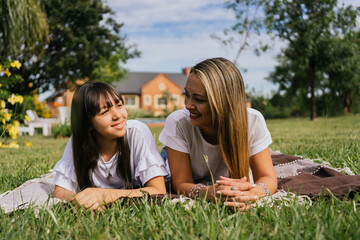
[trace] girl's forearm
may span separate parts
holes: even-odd
[[[54,198],[58,198],[58,199],[67,201],[67,202],[71,200],[75,195],[75,193],[71,191],[58,186],[56,186],[53,192],[53,196]]]
[[[122,197],[141,197],[144,195],[143,191],[144,191],[152,195],[159,194],[164,194],[167,192],[160,191],[156,188],[152,187],[143,187],[145,188],[133,189],[102,189],[103,192],[104,190],[105,198],[105,202],[108,203],[114,202],[116,200]]]

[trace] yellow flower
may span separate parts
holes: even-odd
[[[28,141],[26,141],[25,144],[26,147],[31,147],[32,146],[32,142]]]
[[[15,104],[17,99],[15,95],[16,94],[12,94],[10,98],[8,98],[8,102],[10,102],[13,106]]]
[[[4,100],[0,100],[0,105],[2,109],[5,109],[6,105],[6,104]]]
[[[0,65],[0,72],[2,72],[2,65]],[[0,144],[1,146],[1,142]]]
[[[23,100],[24,100],[22,96],[20,95],[19,94],[16,98],[16,102],[19,102],[17,103],[22,104]]]
[[[16,141],[11,142],[8,146],[8,148],[19,148],[19,146]]]
[[[21,66],[21,63],[17,60],[11,63],[10,64],[11,67],[16,67],[18,70]]]
[[[2,85],[0,82],[0,87],[1,89]],[[1,72],[1,68],[0,70]]]
[[[8,131],[10,136],[12,139],[16,139],[18,135],[19,131],[18,132],[18,127],[14,125],[10,125],[12,126],[8,127]]]
[[[11,73],[7,67],[4,73],[5,74],[9,77],[11,76]]]
[[[6,121],[10,120],[10,119],[12,115],[11,113],[5,113],[3,116]]]
[[[29,83],[28,86],[30,88],[34,87],[33,86],[33,83]]]
[[[27,115],[25,115],[24,119],[29,122],[31,120],[29,116]]]
[[[14,126],[17,128],[21,127],[20,126],[20,122],[17,120],[16,119],[13,123],[13,127]]]

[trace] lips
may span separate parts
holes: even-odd
[[[202,115],[199,113],[194,113],[190,112],[190,119],[197,119],[201,117]]]
[[[124,127],[124,122],[118,122],[120,123],[113,124],[111,127],[118,129],[123,129]]]

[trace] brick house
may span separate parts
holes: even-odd
[[[155,115],[160,115],[165,112],[163,110],[171,111],[176,108],[177,109],[183,108],[184,99],[183,90],[187,79],[186,70],[181,73],[163,73],[141,72],[130,72],[127,78],[120,82],[114,82],[113,86],[121,93],[124,98],[126,107],[136,109],[140,108]]]
[[[129,72],[127,76],[121,82],[113,82],[112,85],[121,93],[124,98],[126,107],[130,109],[142,109],[149,113],[156,115],[160,115],[164,113],[164,110],[171,111],[176,108],[177,109],[183,108],[184,99],[183,90],[185,86],[188,72],[189,73],[190,68],[184,69],[182,73],[166,73],[144,72]],[[47,105],[50,109],[53,117],[58,117],[59,109],[63,107],[70,107],[74,90],[69,89],[61,89],[55,92],[50,96],[46,100]]]

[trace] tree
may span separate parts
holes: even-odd
[[[0,59],[4,60],[8,58],[13,58],[19,55],[23,49],[26,49],[33,54],[38,52],[38,45],[48,42],[49,27],[46,20],[46,15],[43,8],[45,3],[50,4],[50,0],[0,0],[0,10],[1,14],[0,23]]]
[[[280,83],[280,86],[285,89],[291,89],[291,91],[300,91],[305,98],[310,93],[310,117],[313,121],[317,117],[316,100],[316,92],[324,81],[324,67],[322,64],[327,56],[326,51],[332,39],[337,36],[342,36],[348,31],[352,31],[356,25],[356,14],[358,10],[351,7],[337,7],[337,0],[295,0],[291,1],[283,0],[275,0],[266,2],[265,8],[266,20],[268,29],[276,34],[280,38],[288,42],[288,45],[279,58],[280,64],[272,74],[269,79],[274,82]]]
[[[232,46],[235,44],[237,45],[237,49],[235,59],[234,57],[233,63],[236,64],[241,54],[245,49],[250,48],[254,48],[256,54],[259,54],[259,48],[264,51],[268,48],[268,45],[262,43],[261,41],[256,44],[250,44],[249,42],[253,34],[259,37],[265,27],[264,22],[264,16],[261,12],[266,1],[267,0],[234,0],[232,1],[226,1],[225,6],[228,10],[232,10],[235,14],[236,19],[236,23],[230,28],[225,28],[223,32],[224,38],[218,36],[213,33],[212,37],[221,41],[223,45],[228,45]]]
[[[139,56],[139,52],[132,46],[126,46],[125,43],[126,38],[120,32],[123,25],[118,23],[112,18],[113,14],[110,8],[104,5],[101,0],[52,0],[52,4],[46,5],[45,10],[48,17],[50,43],[44,47],[44,53],[41,58],[35,58],[22,55],[24,66],[22,73],[26,83],[18,87],[20,92],[25,93],[37,88],[40,92],[45,91],[52,87],[56,89],[66,87],[66,83],[73,82],[80,79],[98,80],[108,82],[119,81],[126,71],[119,64],[124,63],[130,58]],[[32,89],[28,87],[28,83],[33,83]]]
[[[351,113],[353,108],[353,104],[358,98],[360,101],[360,32],[350,32],[343,37],[334,38],[329,45],[327,62],[324,63],[327,80],[325,86],[325,94],[330,95],[332,107],[336,109],[341,108],[343,113]]]

